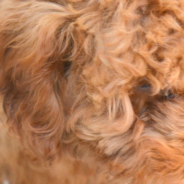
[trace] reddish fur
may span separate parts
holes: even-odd
[[[128,184],[151,184],[160,183],[179,184],[184,182],[183,174],[184,170],[183,128],[184,104],[183,95],[184,87],[183,83],[184,79],[183,55],[184,51],[184,2],[179,0],[71,0],[46,2],[33,0],[27,1],[4,0],[0,4],[0,82],[1,92],[4,96],[4,108],[8,118],[7,123],[20,135],[25,146],[33,148],[33,152],[40,158],[50,161],[60,158],[65,154],[69,154],[78,159],[113,176],[113,182],[124,182]],[[149,84],[152,89],[143,91],[142,85]],[[65,73],[66,62],[71,62],[71,68]],[[167,93],[172,93],[176,98],[171,98]]]

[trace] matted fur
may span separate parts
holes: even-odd
[[[178,0],[55,0],[51,2],[31,0],[24,1],[18,0],[5,0],[0,3],[0,80],[1,92],[4,96],[4,108],[8,118],[7,123],[21,136],[21,140],[27,148],[33,148],[33,154],[47,161],[53,161],[67,154],[107,173],[116,182],[130,184],[177,184],[184,183],[184,101],[183,97],[184,85],[184,69],[183,65],[184,41],[184,0]]]

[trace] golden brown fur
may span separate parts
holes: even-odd
[[[130,184],[177,184],[184,183],[184,101],[183,97],[184,87],[184,69],[183,65],[184,41],[184,0],[62,0],[43,1],[29,0],[25,1],[17,0],[3,0],[0,4],[0,79],[1,94],[4,98],[4,106],[7,116],[7,122],[14,131],[21,137],[21,141],[28,150],[33,150],[28,153],[49,163],[69,155],[73,158],[85,163],[107,175],[114,182]]]
[[[61,158],[58,162],[51,165],[47,165],[37,160],[37,161],[30,159],[30,156],[26,150],[22,146],[18,138],[14,135],[9,133],[5,124],[6,119],[1,104],[0,109],[0,183],[3,184],[46,184],[102,184],[106,184],[110,181],[107,178],[108,174],[102,174],[97,172],[95,168],[91,168],[86,164],[76,160],[71,159],[66,155]]]

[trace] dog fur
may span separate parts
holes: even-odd
[[[40,159],[46,163],[51,163],[68,155],[74,159],[108,175],[108,182],[112,182],[131,184],[180,184],[184,183],[184,101],[183,97],[184,85],[184,68],[183,64],[184,42],[184,0],[54,0],[50,1],[24,0],[2,0],[0,6],[0,84],[4,107],[7,117],[7,123],[14,132],[21,137],[21,141],[30,154]]]
[[[61,159],[56,162],[52,163],[52,165],[44,162],[35,158],[36,157],[31,157],[30,153],[26,150],[24,148],[20,143],[20,138],[16,136],[10,132],[8,132],[8,128],[6,124],[6,116],[3,111],[2,107],[2,103],[0,103],[0,164],[0,184],[61,184],[107,184],[111,181],[108,175],[97,170],[84,163],[80,162],[79,160],[73,159],[67,155],[63,155]],[[2,99],[0,99],[0,102],[2,102]]]

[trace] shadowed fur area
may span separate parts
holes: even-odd
[[[184,0],[178,0],[46,0],[0,0],[0,92],[3,98],[3,107],[7,118],[6,125],[20,143],[10,143],[18,149],[15,155],[24,154],[20,158],[13,156],[9,167],[18,172],[19,168],[11,163],[17,163],[22,162],[28,165],[23,164],[24,172],[19,178],[24,178],[27,173],[35,172],[35,178],[41,173],[43,179],[42,184],[48,176],[57,181],[57,176],[52,177],[51,169],[57,163],[59,172],[72,180],[68,183],[89,183],[88,179],[92,176],[91,183],[154,184],[184,184],[184,56]],[[7,127],[2,130],[1,138],[5,141],[2,146],[8,153],[13,154],[11,148],[7,147]],[[37,171],[29,165],[29,158],[38,164],[39,162],[48,165],[48,169],[41,168]],[[74,173],[81,164],[81,174]],[[72,172],[64,169],[66,165],[73,168]],[[36,184],[33,176],[29,181]],[[13,175],[8,175],[10,182]],[[59,183],[67,183],[63,179]]]

